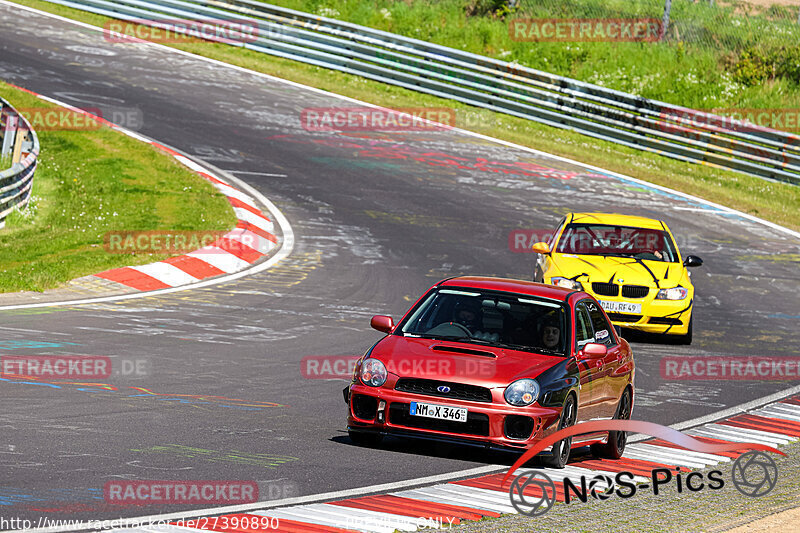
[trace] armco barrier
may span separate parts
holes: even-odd
[[[172,0],[46,0],[51,2],[127,21],[137,22],[178,32],[187,31],[175,25],[178,20],[253,21],[259,29],[255,38],[231,43],[252,50],[344,72],[585,134],[590,136],[685,161],[729,169],[759,177],[780,180],[800,185],[800,136],[766,128],[731,126],[728,119],[637,96],[458,50],[369,28],[250,0],[222,0],[198,1]]]
[[[4,226],[5,217],[17,206],[23,206],[28,202],[30,195],[39,152],[39,142],[36,134],[26,119],[22,116],[5,100],[0,97],[0,229]]]

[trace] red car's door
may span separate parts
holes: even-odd
[[[603,360],[583,358],[582,350],[585,345],[595,340],[590,315],[585,305],[581,302],[575,306],[575,333],[574,346],[580,379],[580,388],[578,402],[578,422],[602,417],[602,395],[601,384],[598,379],[603,366]]]
[[[597,375],[595,380],[598,403],[597,412],[597,417],[610,418],[615,415],[618,401],[627,382],[625,374],[619,375],[622,353],[621,346],[617,341],[611,325],[604,315],[598,304],[590,300],[584,300],[583,303],[588,311],[592,323],[594,342],[604,344],[608,351],[605,358],[598,360]]]

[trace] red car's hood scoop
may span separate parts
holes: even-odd
[[[456,346],[440,345],[434,345],[429,348],[434,351],[448,353],[453,353],[496,358],[497,354],[487,351]]]
[[[564,357],[519,351],[503,347],[485,346],[461,342],[389,335],[376,344],[370,355],[381,360],[386,366],[388,372],[402,378],[414,378],[468,384],[486,387],[504,387],[516,379],[523,377],[536,377],[542,372],[564,360]]]

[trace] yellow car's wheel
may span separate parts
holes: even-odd
[[[685,345],[689,345],[692,343],[693,325],[693,316],[691,316],[688,326],[687,333],[684,335],[680,336],[679,340],[679,344]]]

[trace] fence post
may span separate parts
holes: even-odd
[[[18,117],[10,114],[6,118],[5,129],[4,127],[2,149],[0,149],[0,157],[4,157],[10,154],[14,144],[17,129]]]
[[[12,155],[12,166],[20,162],[21,159],[23,142],[28,133],[24,126],[17,130],[16,138],[14,144]]]
[[[670,18],[671,6],[672,0],[665,0],[665,4],[664,11],[662,18],[662,23],[660,39],[658,40],[663,40],[665,37],[668,29]]]

